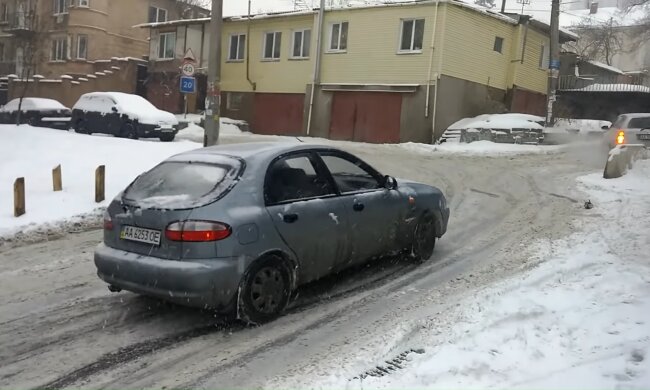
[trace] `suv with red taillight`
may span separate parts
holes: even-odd
[[[650,113],[631,113],[619,115],[606,134],[606,141],[610,149],[622,144],[642,144],[650,148]]]

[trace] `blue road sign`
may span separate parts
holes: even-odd
[[[560,67],[560,61],[558,60],[551,60],[550,63],[550,69],[559,69]]]
[[[196,79],[193,77],[182,76],[180,79],[180,92],[183,93],[195,93],[196,91]]]

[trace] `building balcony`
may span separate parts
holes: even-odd
[[[7,20],[2,22],[2,30],[6,32],[16,33],[25,32],[31,32],[35,31],[36,25],[36,21],[34,12],[15,12],[17,13],[9,14]]]
[[[594,75],[593,76],[585,75],[578,76],[572,75],[566,75],[560,76],[558,90],[568,92],[599,92],[622,93],[650,93],[650,80],[642,75]]]

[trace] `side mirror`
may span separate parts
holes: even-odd
[[[384,187],[389,190],[395,190],[398,188],[398,184],[395,178],[387,175],[386,177],[385,175]]]
[[[111,112],[117,113],[118,111],[117,107],[116,106],[112,106],[111,110],[113,111]]]

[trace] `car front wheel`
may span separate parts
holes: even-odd
[[[170,142],[174,140],[175,138],[175,134],[164,134],[159,137],[162,142]]]
[[[414,230],[413,237],[412,249],[411,253],[414,259],[421,262],[428,260],[432,255],[435,248],[436,239],[435,220],[432,214],[427,211],[422,214]]]
[[[279,316],[288,304],[290,296],[290,274],[282,259],[277,256],[267,256],[254,263],[244,278],[242,284],[238,300],[238,317],[245,322],[252,324],[259,324],[271,321]]]
[[[76,133],[83,134],[89,134],[85,121],[80,119],[75,124],[74,129]]]

